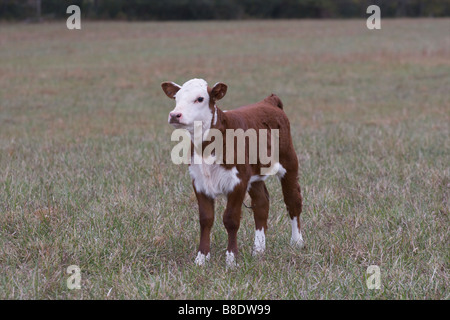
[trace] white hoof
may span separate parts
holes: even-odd
[[[227,250],[226,255],[226,268],[235,268],[237,265],[234,254],[233,252],[228,252]]]
[[[294,247],[302,248],[304,247],[304,243],[301,232],[298,225],[297,218],[298,217],[294,217],[291,221],[291,225],[292,229],[291,238],[290,242],[291,246],[296,246]]]
[[[291,239],[290,241],[290,245],[292,246],[300,249],[304,247],[305,245],[303,240],[301,239]]]
[[[264,228],[260,229],[262,230],[256,230],[255,233],[255,238],[254,245],[252,253],[253,256],[256,256],[264,253],[265,249],[265,237]]]
[[[202,266],[206,264],[206,262],[210,260],[210,253],[209,253],[206,255],[200,252],[198,252],[197,256],[194,261],[195,264],[199,266]]]

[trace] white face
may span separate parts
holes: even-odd
[[[209,107],[209,102],[210,98],[207,89],[207,83],[202,79],[192,79],[183,84],[175,95],[176,105],[175,109],[169,113],[168,122],[176,128],[184,128],[193,131],[194,125],[194,121],[203,121],[203,127],[209,127],[212,119],[212,113]]]

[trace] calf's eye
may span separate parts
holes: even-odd
[[[200,98],[197,98],[196,102],[203,102],[204,100],[204,98],[202,97],[198,97]]]

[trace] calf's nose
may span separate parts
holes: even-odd
[[[173,119],[177,119],[181,118],[182,114],[181,113],[171,112],[170,111],[169,116]]]

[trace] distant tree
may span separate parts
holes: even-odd
[[[64,18],[66,14],[66,8],[72,4],[80,6],[83,17],[106,19],[155,20],[243,19],[248,18],[270,19],[285,18],[338,18],[365,17],[367,6],[374,4],[381,8],[382,17],[412,17],[431,16],[435,17],[450,16],[450,0],[0,0],[0,19],[51,18]]]
[[[35,12],[34,7],[31,6],[28,0],[0,0],[0,20],[24,19],[33,16]]]
[[[402,17],[405,16],[406,12],[406,10],[409,0],[397,0],[396,14],[394,14],[398,17]]]
[[[433,16],[438,17],[449,16],[450,14],[450,0],[427,0],[429,1],[424,1],[422,8],[421,16]]]
[[[41,0],[35,0],[36,10],[36,17],[37,21],[41,21]]]

